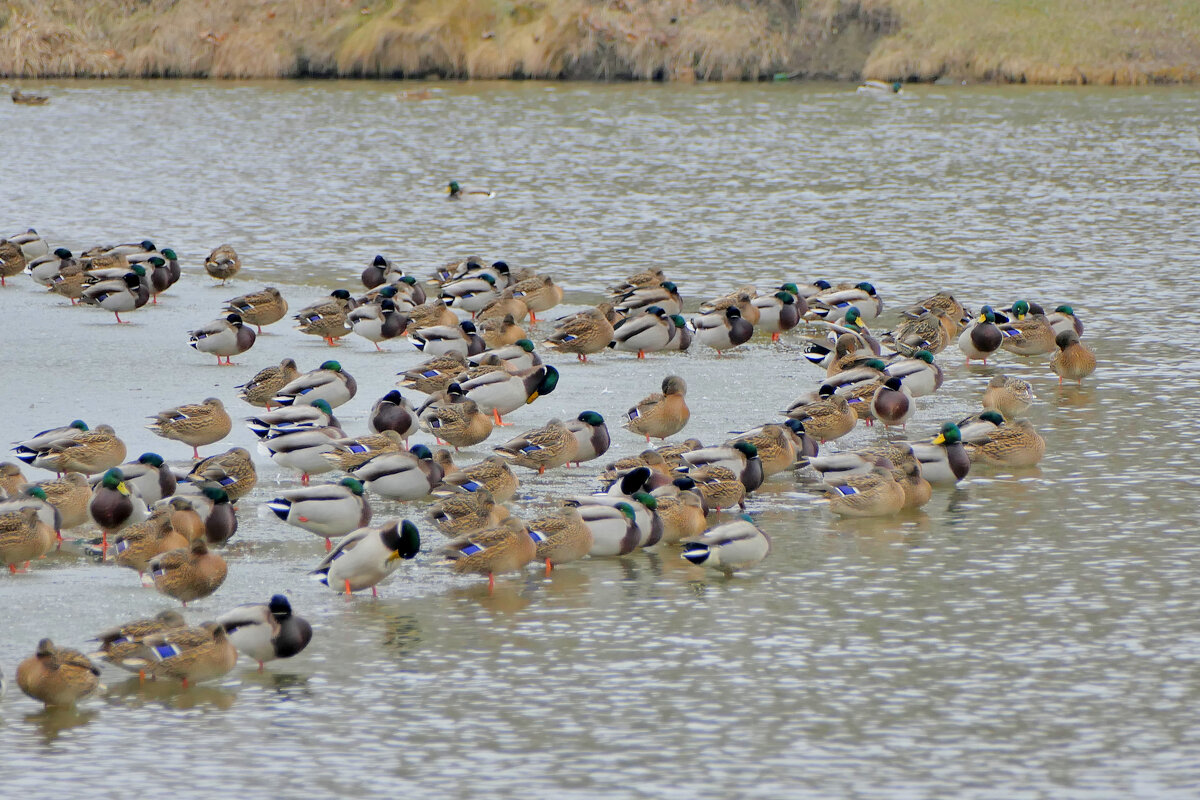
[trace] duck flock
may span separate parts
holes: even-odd
[[[918,507],[977,468],[1034,466],[1044,455],[1045,441],[1023,415],[1035,399],[1030,384],[1011,376],[995,376],[981,396],[979,413],[944,423],[933,436],[904,439],[913,411],[945,381],[937,357],[981,361],[1050,356],[1048,369],[1062,380],[1083,381],[1097,366],[1074,310],[1024,299],[968,308],[944,290],[902,308],[890,330],[879,329],[884,300],[868,282],[747,286],[686,311],[679,284],[661,270],[645,270],[617,283],[591,308],[550,319],[564,292],[552,275],[471,257],[417,276],[380,254],[362,270],[361,287],[343,287],[291,316],[300,332],[336,344],[353,334],[374,344],[406,339],[426,360],[408,370],[364,377],[380,392],[363,431],[346,431],[334,411],[358,394],[358,381],[333,358],[304,373],[291,357],[229,381],[263,456],[294,475],[297,485],[264,503],[278,523],[316,536],[311,577],[338,593],[376,592],[376,586],[420,552],[423,536],[439,536],[437,567],[487,577],[592,558],[624,556],[643,548],[673,549],[699,570],[769,569],[770,539],[745,512],[747,497],[775,474],[824,499],[831,514],[850,517],[892,516]],[[151,451],[129,462],[124,443],[113,427],[76,420],[31,435],[11,448],[15,461],[0,463],[0,560],[13,573],[30,570],[72,530],[94,547],[102,569],[114,564],[137,572],[144,584],[186,605],[219,591],[229,567],[220,550],[237,534],[241,501],[258,483],[254,455],[240,446],[202,459],[198,448],[216,445],[232,432],[231,392],[155,412],[147,426],[155,435],[193,447],[194,464],[177,472]],[[551,393],[585,363],[686,351],[715,360],[766,334],[793,342],[775,357],[811,363],[812,382],[787,409],[764,409],[758,424],[717,443],[683,438],[690,416],[685,377],[671,374],[617,418],[627,437],[646,437],[640,454],[607,463],[612,417],[590,408],[509,436],[505,417]],[[100,662],[151,677],[196,683],[231,671],[240,652],[262,663],[302,652],[313,630],[279,593],[263,604],[239,606],[211,621],[192,626],[174,609],[100,632],[90,655],[43,640],[16,671],[21,690],[48,705],[67,705],[99,689]],[[0,286],[23,274],[76,304],[127,316],[151,305],[182,278],[179,256],[148,241],[72,252],[30,231],[0,240]],[[216,319],[189,332],[187,344],[223,365],[252,352],[259,332],[289,317],[289,303],[270,286],[229,300]],[[539,510],[518,503],[521,469],[543,473],[589,462],[602,465],[587,476],[573,471],[575,493]],[[222,244],[205,259],[205,272],[223,282],[240,275],[241,259],[232,246]],[[841,451],[835,443],[861,423],[882,431],[874,445]],[[414,504],[412,518],[376,518],[371,500]],[[493,453],[477,463],[456,465],[454,450],[487,444]],[[450,199],[494,194],[450,185]]]

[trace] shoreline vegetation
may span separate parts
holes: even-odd
[[[643,80],[670,81],[804,79],[1002,82],[1052,84],[1109,84],[1191,83],[1200,80],[1200,3],[1187,0],[829,0],[0,0],[0,76],[9,79],[79,77],[283,78],[306,77],[389,78]]]

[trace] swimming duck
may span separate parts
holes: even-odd
[[[438,501],[431,506],[427,512],[428,519],[433,522],[440,532],[449,538],[478,532],[496,526],[510,515],[507,508],[496,503],[490,492],[482,488],[475,491],[446,487],[437,491]]]
[[[379,455],[405,451],[404,442],[395,431],[386,431],[378,434],[371,434],[359,437],[347,437],[334,440],[334,449],[321,455],[336,468],[347,473],[365,462]]]
[[[762,484],[764,477],[763,465],[756,446],[748,441],[737,441],[729,446],[703,448],[684,453],[682,457],[686,465],[677,469],[677,471],[688,473],[695,469],[700,469],[710,466],[721,466],[732,471],[742,483],[747,493],[756,490]]]
[[[451,474],[446,474],[442,479],[443,485],[460,488],[472,492],[484,489],[490,492],[496,502],[501,503],[510,500],[515,494],[519,484],[517,476],[512,472],[508,460],[498,455],[491,455],[479,462],[457,470]]]
[[[145,427],[162,438],[180,441],[193,447],[193,458],[198,460],[200,456],[198,450],[198,446],[216,443],[229,434],[232,428],[232,421],[219,398],[210,397],[197,404],[189,404],[165,410],[150,418],[155,421]]]
[[[894,467],[888,459],[880,458],[870,472],[843,475],[835,481],[827,481],[818,487],[828,498],[831,512],[841,516],[858,517],[889,516],[899,512],[903,507],[906,499],[903,488],[896,482],[892,473]]]
[[[300,376],[295,359],[285,358],[276,366],[265,367],[246,383],[238,386],[238,397],[253,406],[265,408],[270,412],[273,399],[283,387]]]
[[[403,334],[408,324],[408,318],[399,312],[391,299],[384,298],[379,304],[370,303],[362,305],[350,312],[347,317],[347,323],[353,332],[373,343],[377,351],[382,352],[380,342],[395,338]]]
[[[457,448],[473,446],[487,439],[494,427],[492,416],[482,412],[473,400],[462,398],[460,391],[455,396],[460,399],[432,404],[424,411],[419,413],[419,427],[441,441],[447,442]],[[453,394],[459,389],[458,384],[451,384],[446,391]]]
[[[489,579],[489,590],[494,589],[494,576],[498,573],[520,571],[536,557],[536,544],[525,523],[514,517],[510,517],[498,526],[473,534],[456,538],[437,551],[456,573],[486,574]]]
[[[905,391],[900,378],[896,377],[891,377],[875,390],[872,396],[870,407],[871,415],[886,426],[900,425],[904,427],[915,410],[915,406],[910,395]]]
[[[174,510],[170,505],[155,508],[148,518],[140,522],[128,525],[114,539],[114,561],[119,566],[135,570],[141,575],[147,570],[151,559],[171,550],[188,547],[191,541],[182,533],[175,531],[171,524],[171,517]]]
[[[655,287],[648,287],[635,289],[618,298],[614,304],[616,313],[623,316],[632,317],[648,312],[655,308],[660,308],[668,315],[682,314],[683,302],[675,283],[667,280]]]
[[[984,305],[981,309],[973,324],[964,331],[958,338],[958,347],[965,357],[968,366],[972,359],[981,360],[986,365],[988,357],[1001,347],[1004,337],[1002,332],[996,324],[996,315],[991,306]]]
[[[127,324],[119,316],[120,312],[130,312],[145,305],[149,299],[149,289],[144,280],[147,271],[140,265],[134,265],[129,272],[124,273],[123,277],[101,281],[83,286],[79,300],[85,304],[98,306],[113,313],[118,324]]]
[[[192,684],[221,677],[231,671],[236,664],[237,651],[223,627],[215,622],[206,622],[197,627],[176,628],[144,637],[135,651],[122,659],[121,665],[152,677],[180,680],[185,688]]]
[[[415,410],[399,391],[394,390],[389,392],[374,404],[367,417],[368,429],[373,433],[381,433],[385,431],[392,431],[405,440],[416,431],[417,423]]]
[[[1083,378],[1092,374],[1096,368],[1096,358],[1091,349],[1082,343],[1073,328],[1065,330],[1056,336],[1056,344],[1060,350],[1050,360],[1050,370],[1058,375],[1060,386],[1064,379],[1075,380],[1081,385]]]
[[[512,285],[507,289],[506,293],[523,302],[528,310],[531,324],[537,324],[536,313],[547,311],[561,303],[563,298],[563,289],[555,284],[552,277],[547,274],[526,279]]]
[[[587,363],[587,356],[603,351],[613,339],[614,329],[607,315],[605,308],[612,310],[611,304],[604,303],[599,307],[587,309],[558,321],[553,332],[545,341],[546,346],[558,352],[574,353],[580,362]]]
[[[207,597],[215,592],[223,583],[227,574],[226,561],[218,554],[210,551],[204,538],[197,538],[187,547],[169,551],[151,559],[148,565],[156,590],[163,594],[179,600],[185,608],[188,602]]]
[[[645,353],[665,350],[680,333],[680,328],[664,309],[658,306],[650,306],[644,313],[623,319],[614,325],[613,341],[608,345],[617,351],[636,352],[639,359],[645,358]]]
[[[577,465],[585,461],[590,461],[603,455],[608,451],[611,443],[609,432],[603,418],[599,413],[592,411],[584,411],[578,415],[576,419],[568,421],[566,425],[576,439],[576,453],[573,460]]]
[[[988,434],[985,441],[979,443],[969,442],[965,445],[972,462],[981,462],[995,466],[1012,467],[1023,467],[1036,465],[1042,458],[1045,452],[1045,441],[1034,429],[1027,419],[1008,423]]]
[[[224,243],[212,251],[205,260],[204,266],[205,270],[211,277],[222,281],[222,285],[226,285],[229,279],[238,273],[241,268],[240,258],[232,246]]]
[[[872,80],[868,80],[856,87],[856,94],[864,95],[879,98],[890,98],[903,93],[902,82],[893,80],[890,84],[884,81]]]
[[[106,471],[101,482],[94,488],[88,507],[88,512],[90,516],[102,530],[102,558],[106,557],[109,534],[118,532],[127,526],[145,520],[148,514],[146,503],[124,483],[123,472],[119,469],[113,468]]]
[[[39,517],[39,508],[31,506],[24,506],[11,501],[0,504],[0,564],[5,564],[13,574],[23,571],[18,565],[24,563],[27,570],[31,561],[39,558],[50,550],[54,543],[54,530],[43,524]]]
[[[461,185],[456,181],[449,181],[447,188],[447,195],[450,200],[478,200],[491,199],[495,197],[495,192],[486,188],[478,187],[465,187]]]
[[[806,431],[821,442],[827,442],[845,435],[851,431],[857,423],[857,416],[845,397],[838,395],[832,385],[821,386],[816,397],[806,396],[797,400],[783,412],[788,417],[802,422]]]
[[[935,361],[931,351],[921,349],[914,352],[911,357],[898,359],[887,364],[884,370],[885,374],[900,379],[905,392],[913,399],[933,394],[942,386],[944,379],[943,371]]]
[[[1034,356],[1054,352],[1055,348],[1055,336],[1052,328],[1044,315],[1031,313],[1029,302],[1019,299],[1010,309],[1016,320],[999,325],[1004,338],[1002,347],[1021,356]]]
[[[751,568],[761,562],[770,552],[770,538],[756,526],[748,515],[743,514],[737,519],[710,529],[697,539],[684,543],[682,558],[693,564],[719,570],[728,575],[735,571]]]
[[[506,314],[501,320],[491,319],[484,320],[479,326],[479,330],[484,340],[485,344],[489,349],[511,345],[528,336],[525,331],[515,320],[513,314]]]
[[[910,443],[910,449],[912,454],[920,464],[922,476],[931,483],[952,484],[963,478],[969,473],[970,459],[963,445],[960,429],[954,422],[945,422],[941,427],[940,432],[927,443]]]
[[[420,536],[416,525],[407,520],[400,520],[375,528],[361,528],[342,538],[337,545],[310,574],[321,583],[336,591],[348,594],[368,588],[377,596],[376,586],[398,568],[401,560],[411,560],[420,551]]]
[[[583,519],[577,507],[565,507],[542,515],[530,522],[528,526],[529,535],[536,545],[535,559],[545,562],[547,575],[553,567],[578,560],[589,554],[593,546],[593,535],[591,529]]]
[[[510,413],[542,396],[552,393],[558,384],[559,372],[552,366],[540,365],[513,373],[503,370],[491,371],[473,378],[459,382],[462,394],[475,402],[483,413],[492,413],[496,425],[508,425],[501,420],[501,416]]]
[[[997,375],[990,380],[982,398],[983,409],[992,409],[1000,412],[1004,418],[1011,419],[1019,416],[1029,408],[1035,398],[1032,387],[1028,382],[1012,376]]]
[[[172,608],[161,612],[150,618],[133,620],[103,631],[95,639],[100,642],[100,650],[89,655],[126,669],[138,669],[123,664],[125,658],[134,657],[144,638],[157,634],[186,627],[186,621],[180,613]]]
[[[196,350],[217,356],[219,367],[224,356],[226,365],[234,366],[230,356],[240,354],[250,349],[255,342],[256,336],[255,332],[244,324],[241,316],[235,313],[231,313],[222,319],[216,320],[189,332],[189,345]]]
[[[656,438],[664,439],[677,433],[685,427],[691,415],[685,400],[687,387],[682,377],[674,375],[664,377],[661,393],[654,393],[644,398],[634,407],[628,410],[623,426],[635,434],[644,435],[648,443],[652,435]]]
[[[779,341],[782,333],[791,330],[797,326],[803,314],[807,312],[807,304],[802,300],[798,302],[794,295],[786,291],[778,291],[773,294],[754,297],[753,306],[759,311],[759,320],[755,325],[756,330],[770,333],[772,342]]]
[[[539,474],[543,474],[546,469],[562,466],[575,459],[578,451],[578,443],[573,432],[559,419],[552,419],[544,426],[529,430],[503,444],[493,448],[500,456],[509,459],[512,464],[538,470]]]
[[[19,664],[16,677],[17,685],[26,695],[49,706],[68,706],[98,690],[100,670],[83,654],[75,650],[56,647],[48,637],[39,641],[35,654]]]
[[[275,403],[282,406],[305,405],[312,405],[318,400],[325,400],[331,408],[336,408],[352,399],[357,394],[357,382],[352,375],[345,371],[339,362],[331,360],[322,363],[317,369],[304,374],[284,386],[273,399]]]
[[[286,523],[322,537],[326,540],[326,550],[332,549],[330,538],[342,536],[367,525],[371,521],[372,509],[364,494],[364,487],[358,478],[348,477],[335,484],[326,484],[285,492],[267,503],[267,507]]]
[[[419,350],[431,356],[441,355],[450,352],[458,352],[465,356],[475,355],[483,352],[486,348],[484,341],[476,331],[475,325],[470,320],[464,320],[456,326],[452,325],[443,325],[418,329],[408,336],[409,341]]]
[[[749,341],[754,332],[753,326],[748,320],[743,318],[741,311],[736,305],[731,305],[722,312],[714,312],[693,317],[691,322],[699,340],[717,351],[719,356],[723,350],[732,348]]]
[[[809,311],[804,318],[813,320],[820,319],[834,324],[846,318],[851,307],[858,309],[858,319],[862,322],[869,322],[882,314],[883,304],[873,285],[867,282],[861,282],[849,288],[832,287],[808,299]]]
[[[391,500],[406,501],[418,500],[428,496],[432,490],[442,482],[443,468],[435,462],[429,448],[419,444],[412,447],[410,451],[391,453],[376,456],[352,471],[353,476],[362,482],[366,489]]]
[[[458,352],[451,352],[431,358],[414,368],[398,373],[403,379],[400,383],[401,386],[427,394],[443,391],[467,368],[467,361],[464,355]]]
[[[304,650],[312,639],[312,627],[308,621],[294,614],[290,603],[284,594],[276,594],[265,604],[250,604],[240,605],[218,617],[216,622],[220,624],[239,653],[247,655],[257,661],[260,673],[268,661],[293,657]]]

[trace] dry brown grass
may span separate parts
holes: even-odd
[[[753,80],[781,73],[810,77],[960,78],[1058,83],[1133,83],[1200,78],[1200,4],[1192,0],[1048,0],[1036,3],[1025,0],[0,0],[0,74],[11,77],[75,76],[269,78],[307,75],[384,77],[664,79]]]

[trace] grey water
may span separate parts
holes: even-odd
[[[400,340],[381,353],[353,335],[335,350],[278,322],[228,369],[186,347],[186,331],[218,316],[224,299],[274,283],[296,310],[339,286],[356,290],[360,269],[381,252],[420,276],[471,253],[550,273],[568,289],[563,312],[599,301],[606,285],[653,265],[677,282],[689,309],[738,285],[869,279],[885,299],[884,328],[902,306],[945,288],[971,307],[1030,299],[1075,307],[1101,366],[1082,386],[1059,386],[1045,359],[999,358],[967,368],[953,346],[938,357],[947,383],[920,402],[906,434],[925,438],[944,421],[972,414],[991,375],[1029,379],[1038,396],[1028,415],[1049,446],[1037,469],[978,469],[917,512],[879,520],[839,520],[784,473],[749,498],[748,510],[774,541],[767,561],[732,580],[690,567],[671,549],[497,578],[453,577],[431,553],[442,540],[417,505],[372,500],[377,520],[406,515],[421,525],[424,551],[370,596],[341,597],[304,576],[323,556],[321,539],[278,522],[262,505],[297,479],[259,455],[260,485],[241,503],[226,585],[185,612],[192,623],[283,591],[316,631],[308,650],[261,673],[246,658],[226,678],[186,690],[105,668],[106,693],[71,710],[45,711],[11,685],[16,666],[43,636],[86,651],[96,631],[174,604],[71,543],[21,575],[0,575],[0,665],[11,686],[0,704],[0,755],[6,792],[125,796],[169,784],[172,795],[380,796],[665,797],[1194,797],[1200,784],[1200,602],[1194,305],[1200,223],[1200,93],[1194,89],[911,87],[890,103],[857,96],[848,85],[617,85],[522,83],[64,82],[27,85],[53,96],[48,107],[0,106],[0,235],[31,227],[69,248],[149,238],[180,253],[185,279],[121,327],[97,309],[76,309],[19,275],[0,294],[5,332],[0,437],[6,443],[78,417],[114,425],[133,457],[152,449],[185,469],[189,449],[144,430],[146,415],[215,394],[242,417],[234,386],[287,355],[307,369],[337,357],[361,386],[338,417],[361,434],[367,410],[421,354]],[[599,463],[522,476],[514,514],[530,517],[559,498],[596,489],[601,464],[645,446],[618,426],[621,413],[673,373],[688,380],[692,419],[681,434],[711,442],[769,420],[823,374],[801,358],[801,334],[773,344],[764,336],[720,358],[702,346],[677,355],[600,354],[588,364],[544,354],[564,375],[558,390],[511,415],[515,426],[455,458],[470,464],[515,431],[594,408],[609,420],[615,445]],[[215,287],[200,267],[205,253],[228,241],[246,265],[228,287]],[[448,179],[495,189],[493,201],[453,204],[443,194]],[[851,448],[886,435],[861,426],[834,447]],[[206,454],[254,440],[240,425]],[[434,88],[432,100],[403,99],[411,88]]]

